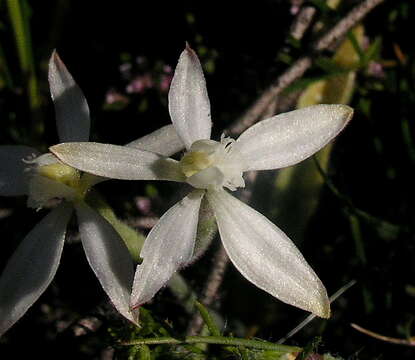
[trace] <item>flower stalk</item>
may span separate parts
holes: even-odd
[[[133,340],[131,341],[121,342],[120,345],[125,346],[157,345],[164,344],[175,345],[198,344],[198,343],[211,344],[229,346],[241,346],[253,349],[264,350],[271,350],[283,353],[297,353],[302,351],[302,348],[298,347],[276,344],[270,342],[248,339],[232,337],[216,336],[188,336],[182,339],[171,337],[160,337],[140,339]]]

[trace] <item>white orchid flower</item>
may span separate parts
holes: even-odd
[[[214,212],[223,244],[232,262],[241,273],[256,286],[283,301],[323,317],[329,317],[330,311],[329,301],[324,286],[293,243],[283,232],[261,214],[229,194],[224,188],[232,191],[244,186],[243,171],[275,169],[293,165],[309,157],[328,143],[341,131],[351,118],[353,111],[350,107],[342,105],[318,105],[278,115],[262,121],[245,131],[236,141],[223,137],[220,142],[210,140],[211,126],[210,105],[202,69],[196,54],[187,46],[180,57],[169,92],[169,110],[173,125],[186,148],[186,152],[178,163],[171,160],[168,167],[166,162],[144,152],[106,144],[82,143],[62,144],[52,147],[51,151],[64,162],[78,169],[97,175],[120,179],[165,179],[187,182],[196,189],[166,212],[149,234],[141,251],[142,263],[136,269],[130,305],[133,309],[150,300],[177,270],[190,262],[193,254],[201,200],[205,195]]]
[[[45,290],[53,279],[60,261],[67,226],[74,209],[77,215],[82,243],[89,263],[105,291],[117,310],[130,321],[137,323],[136,313],[129,308],[130,296],[134,273],[132,259],[123,241],[118,234],[106,220],[87,205],[83,200],[91,186],[106,179],[81,172],[60,162],[56,157],[49,153],[41,155],[34,149],[26,146],[0,146],[0,195],[9,196],[28,195],[28,207],[41,208],[52,198],[59,198],[65,200],[54,209],[26,236],[9,261],[0,279],[0,336],[6,331],[20,318]],[[60,141],[88,141],[90,125],[89,109],[84,95],[55,51],[51,57],[49,65],[49,81],[51,94],[55,107],[58,133]],[[174,128],[170,125],[127,145],[134,147],[158,151],[165,155],[170,155],[184,148],[176,134]]]

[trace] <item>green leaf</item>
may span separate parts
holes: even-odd
[[[315,58],[314,64],[326,72],[330,74],[340,74],[345,72],[345,68],[340,65],[333,59],[321,56],[316,59]]]
[[[353,31],[349,31],[347,34],[347,38],[350,42],[357,55],[359,56],[360,61],[364,62],[363,61],[365,56],[364,53],[364,52],[360,45],[359,41]]]
[[[364,65],[366,66],[370,61],[378,59],[380,56],[382,45],[382,38],[378,36],[375,39],[369,46],[364,54]]]
[[[35,71],[29,21],[30,9],[25,0],[7,0],[8,13],[15,37],[15,41],[18,53],[19,60],[23,78],[26,80],[26,85],[28,93],[30,109],[35,113],[41,104],[37,79],[36,76]],[[36,129],[39,133],[43,133],[43,126],[40,124],[36,124]]]
[[[204,305],[197,301],[196,300],[195,305],[199,312],[209,331],[213,336],[219,336],[221,335],[220,331],[215,322]]]

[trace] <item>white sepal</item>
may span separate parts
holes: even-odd
[[[172,80],[168,97],[169,109],[172,122],[180,138],[181,138],[187,149],[189,149],[193,142],[203,139],[210,139],[211,129],[212,124],[211,122],[210,105],[205,80],[200,62],[195,52],[187,45],[185,49],[181,54]]]
[[[336,137],[352,117],[353,109],[345,105],[327,105],[323,104],[308,107],[277,115],[271,118],[261,121],[244,132],[237,140],[233,146],[245,160],[245,167],[243,171],[277,169],[293,165],[311,156]]]
[[[78,219],[80,234],[84,250],[90,265],[104,290],[117,310],[125,317],[136,324],[138,320],[138,314],[130,310],[129,305],[134,272],[132,259],[124,242],[112,226],[101,216],[84,203],[79,203],[75,206]]]
[[[227,191],[207,191],[207,197],[215,214],[220,234],[225,248],[231,260],[235,266],[249,281],[282,301],[311,312],[322,317],[329,317],[330,311],[329,302],[325,288],[317,276],[305,260],[301,253],[287,236],[264,216],[226,192]]]
[[[53,51],[49,63],[49,71],[48,76],[51,95],[55,108],[57,127],[60,142],[85,141],[89,141],[90,123],[89,108],[83,92],[76,83],[64,64],[58,55],[56,51]]]
[[[140,256],[143,260],[142,264],[138,265],[135,276],[131,300],[131,307],[136,308],[150,300],[167,282],[170,278],[179,268],[184,266],[191,261],[193,253],[198,222],[198,218],[199,210],[204,191],[195,190],[167,211],[153,228],[147,238],[141,251]]]
[[[73,209],[68,203],[64,203],[52,211],[35,226],[23,240],[10,259],[0,278],[0,336],[6,332],[16,321],[18,321],[46,289],[54,277],[59,264],[63,247],[67,224]]]
[[[51,147],[50,151],[58,157],[62,162],[79,170],[99,176],[117,179],[128,180],[159,180],[184,181],[184,176],[181,171],[177,161],[162,156],[154,153],[130,147],[96,143],[92,142],[82,142],[80,143],[65,143],[56,145]]]

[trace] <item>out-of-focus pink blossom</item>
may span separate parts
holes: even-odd
[[[171,81],[172,81],[172,75],[162,75],[160,79],[160,85],[159,85],[161,93],[162,92],[166,92],[169,90]]]
[[[127,85],[126,90],[127,93],[140,93],[144,92],[147,88],[152,88],[154,84],[153,80],[150,74],[144,74],[146,75],[138,76],[135,78]]]
[[[382,64],[378,63],[380,62],[370,61],[372,62],[369,62],[367,70],[368,75],[378,78],[384,78],[385,76],[384,70]]]
[[[171,74],[173,71],[172,67],[169,65],[164,65],[163,67],[163,71],[168,74]]]
[[[121,94],[115,90],[113,89],[111,89],[107,91],[105,98],[105,102],[110,105],[116,103],[122,103],[127,104],[129,101],[129,99],[125,96]]]
[[[302,6],[304,1],[302,0],[291,0],[291,5],[290,12],[293,16],[297,15],[300,10],[301,6]]]
[[[138,196],[139,197],[135,197],[135,203],[137,207],[137,208],[141,213],[145,215],[149,215],[151,213],[152,203],[150,199],[151,198]]]

